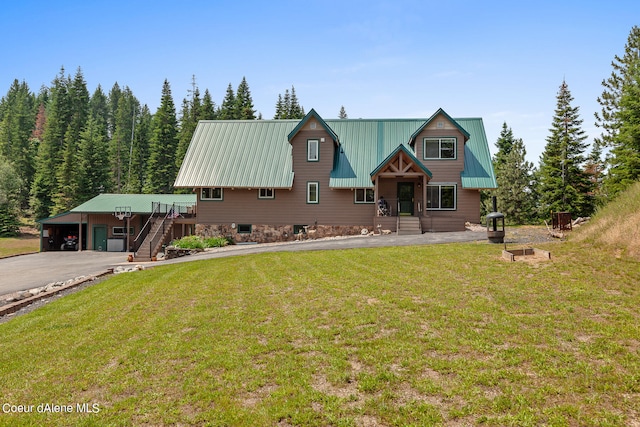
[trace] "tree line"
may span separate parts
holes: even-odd
[[[179,114],[177,114],[169,82],[165,80],[162,87],[160,105],[153,115],[146,104],[141,104],[128,86],[122,87],[116,82],[106,94],[100,84],[90,95],[80,66],[73,77],[62,68],[49,87],[42,87],[38,93],[32,92],[27,83],[14,80],[5,96],[0,99],[0,236],[17,232],[20,216],[43,218],[62,213],[104,192],[131,193],[170,193],[174,191],[172,186],[194,131],[199,120],[241,120],[262,119],[262,115],[255,110],[249,86],[244,77],[236,89],[229,84],[220,106],[214,102],[208,89],[201,93],[194,80],[189,95],[183,99]],[[293,87],[278,96],[275,119],[302,118],[305,114]]]
[[[170,193],[198,120],[263,119],[255,110],[247,81],[244,77],[235,91],[230,83],[219,107],[213,100],[207,88],[202,96],[194,80],[188,97],[183,99],[180,114],[176,113],[169,82],[165,80],[162,87],[160,105],[154,114],[136,98],[129,87],[115,83],[107,94],[100,85],[90,96],[80,67],[72,79],[62,68],[49,87],[42,87],[38,93],[32,92],[26,82],[14,81],[0,103],[0,235],[16,233],[21,215],[42,218],[65,212],[102,192],[145,193]],[[602,110],[595,114],[595,124],[601,131],[588,153],[587,136],[582,128],[583,121],[566,82],[562,81],[556,96],[556,107],[538,168],[526,160],[525,142],[515,136],[506,122],[495,144],[498,152],[492,158],[498,186],[496,190],[483,192],[483,212],[491,211],[491,196],[497,197],[500,210],[505,214],[508,222],[518,224],[539,222],[553,211],[569,211],[574,217],[591,215],[599,204],[608,201],[640,178],[640,27],[634,26],[629,34],[623,56],[614,55],[611,75],[602,81],[603,91],[598,100]],[[293,86],[276,100],[274,119],[301,119],[305,114]],[[347,115],[343,105],[337,117],[346,119]]]
[[[539,222],[550,217],[550,212],[571,212],[574,218],[590,216],[598,206],[605,203],[615,197],[632,183],[640,179],[640,27],[634,26],[629,35],[622,56],[615,55],[611,65],[613,70],[610,76],[602,81],[603,91],[598,100],[601,110],[595,114],[595,124],[603,132],[594,139],[594,143],[588,153],[587,136],[582,128],[583,122],[566,81],[562,82],[557,93],[555,111],[538,168],[525,160],[526,150],[523,140],[514,136],[511,128],[505,122],[496,144],[497,151],[493,159],[498,188],[484,193],[484,211],[491,211],[491,196],[497,196],[499,208],[509,222],[518,224]]]

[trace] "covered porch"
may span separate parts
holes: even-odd
[[[392,153],[370,174],[374,185],[374,197],[376,201],[375,214],[373,221],[376,230],[407,231],[415,231],[422,233],[424,229],[423,225],[428,219],[426,207],[427,197],[427,185],[433,174],[419,161],[407,147],[401,145]]]

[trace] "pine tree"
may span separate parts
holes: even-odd
[[[98,115],[91,115],[86,126],[85,130],[81,133],[76,160],[78,167],[77,173],[78,191],[76,198],[76,203],[82,203],[94,197],[104,191],[108,191],[110,183],[110,173],[108,156],[107,125],[106,121]]]
[[[111,168],[115,192],[122,192],[127,186],[127,179],[129,175],[130,165],[130,156],[132,148],[132,135],[134,132],[134,125],[137,113],[139,110],[139,103],[129,87],[125,87],[120,93],[117,109],[114,122],[114,132],[111,139],[109,149],[111,161]]]
[[[253,120],[256,118],[255,111],[249,87],[245,77],[244,76],[236,91],[235,104],[234,111],[235,109],[236,114],[235,118],[242,120]]]
[[[177,123],[175,107],[172,97],[169,83],[166,79],[163,85],[161,103],[156,113],[153,117],[152,126],[153,127],[149,150],[149,158],[147,168],[147,178],[144,189],[144,193],[171,193],[173,189],[173,185],[177,172],[175,160],[178,140],[177,135]]]
[[[344,105],[342,105],[339,112],[339,119],[348,119],[348,116],[344,107]]]
[[[236,105],[236,97],[232,87],[230,82],[227,88],[226,93],[224,98],[220,109],[218,115],[218,119],[223,120],[232,120],[237,118]]]
[[[21,193],[22,181],[12,164],[0,153],[0,237],[8,237],[17,235],[19,230],[20,201],[19,196]]]
[[[30,192],[31,208],[36,218],[46,218],[52,213],[54,204],[51,197],[58,191],[56,172],[62,160],[64,145],[65,135],[71,121],[71,104],[69,94],[70,78],[64,76],[64,68],[61,68],[59,75],[53,80],[47,107],[47,117],[45,129],[42,137],[42,141],[39,145],[36,160],[36,170]]]
[[[64,145],[62,151],[62,159],[58,166],[56,173],[57,188],[53,197],[54,206],[53,211],[54,214],[61,213],[71,209],[78,204],[77,196],[79,192],[77,154],[80,136],[86,126],[89,113],[89,95],[82,71],[79,67],[73,80],[69,84],[70,120],[64,136]]]
[[[571,107],[573,98],[564,80],[557,95],[557,104],[552,122],[551,133],[546,139],[547,143],[541,157],[539,174],[541,211],[541,216],[548,217],[549,211],[569,211],[575,216],[588,216],[593,212],[594,204],[592,185],[588,175],[582,168],[585,161],[584,153],[587,147],[585,141],[587,137],[581,127],[583,120],[579,118],[579,107]]]
[[[493,159],[494,169],[498,188],[489,192],[484,199],[485,210],[490,213],[493,209],[492,204],[493,195],[497,198],[499,210],[505,214],[505,221],[514,224],[521,224],[531,222],[535,216],[535,193],[533,183],[533,164],[525,160],[526,150],[522,139],[516,139],[513,135],[512,129],[504,123],[500,135],[495,144],[498,149]]]
[[[5,158],[12,163],[23,184],[18,199],[22,208],[28,208],[29,195],[28,191],[35,172],[34,158],[35,154],[30,135],[34,132],[36,114],[35,103],[35,97],[24,80],[21,84],[16,78],[11,86],[6,96],[0,100],[0,154],[4,154]]]
[[[304,109],[299,103],[294,87],[292,85],[291,91],[290,106],[289,111],[288,118],[295,119],[301,119],[305,117]]]
[[[147,182],[146,167],[149,157],[149,141],[151,137],[152,123],[152,116],[146,103],[142,108],[137,120],[135,129],[131,159],[130,175],[128,175],[126,193],[142,193],[146,182]]]
[[[294,87],[292,85],[291,92],[286,88],[284,95],[280,94],[278,96],[278,100],[275,107],[275,112],[274,119],[301,119],[305,117],[304,108],[299,103]]]
[[[596,126],[602,128],[602,134],[594,140],[597,145],[610,148],[610,154],[606,160],[610,167],[603,184],[608,197],[613,197],[624,189],[632,182],[640,179],[640,121],[640,43],[640,27],[634,26],[629,34],[623,57],[615,55],[611,65],[613,69],[610,77],[602,82],[604,89],[598,100],[602,107],[601,112],[596,114]]]
[[[200,120],[213,120],[217,118],[217,114],[216,105],[212,100],[210,93],[208,89],[206,89],[203,97],[200,116]]]

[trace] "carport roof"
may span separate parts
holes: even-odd
[[[132,213],[143,214],[151,214],[153,203],[160,203],[170,205],[175,203],[183,205],[188,204],[196,205],[197,194],[115,194],[107,193],[101,194],[86,202],[70,210],[70,212],[79,213],[113,213],[117,207],[130,207]]]

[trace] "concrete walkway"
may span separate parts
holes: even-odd
[[[51,282],[64,281],[82,276],[97,275],[119,265],[133,266],[127,260],[127,253],[113,252],[81,251],[83,252],[45,252],[0,259],[0,295],[26,290],[46,285]],[[418,245],[461,242],[487,241],[487,232],[463,231],[465,232],[429,233],[413,236],[399,236],[395,234],[385,235],[344,237],[268,244],[236,245],[229,246],[175,259],[150,263],[139,263],[147,267],[239,255],[284,251],[298,251],[344,249],[392,246]]]

